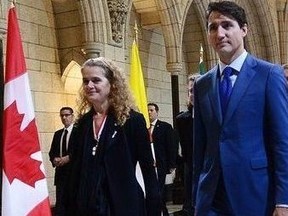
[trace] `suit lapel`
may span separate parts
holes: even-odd
[[[113,142],[115,139],[115,137],[119,135],[120,130],[120,126],[118,125],[117,124],[115,118],[110,115],[108,115],[106,121],[102,134],[103,136],[100,137],[100,142],[101,142],[105,143],[106,147],[106,149],[110,148],[113,144]]]
[[[209,81],[210,82],[206,84],[209,86],[212,86],[211,90],[209,93],[210,102],[213,110],[217,119],[220,125],[222,121],[222,114],[220,101],[219,94],[219,79],[217,78],[218,76],[218,66],[217,66],[213,68],[211,74]]]
[[[159,120],[157,120],[152,132],[152,136],[154,141],[155,141],[155,137],[159,137],[156,135],[161,131],[159,131],[161,123],[161,121]]]
[[[76,131],[75,125],[74,125],[71,131],[71,132],[68,143],[68,152],[70,149],[72,144],[70,144],[74,141],[75,137],[74,139],[75,129]]]
[[[243,65],[234,85],[230,100],[228,104],[228,105],[224,122],[225,123],[229,120],[236,109],[240,100],[244,94],[250,83],[253,77],[255,76],[256,72],[254,68],[257,64],[253,57],[248,54],[248,55]]]
[[[60,155],[61,141],[61,137],[64,130],[65,129],[62,129],[58,132],[57,137],[58,141],[57,142],[57,151],[56,151],[58,155]]]

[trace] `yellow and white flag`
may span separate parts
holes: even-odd
[[[143,114],[146,121],[146,124],[149,125],[149,119],[147,105],[147,99],[142,70],[141,62],[140,60],[138,46],[135,40],[134,39],[132,46],[131,58],[130,79],[130,87],[135,100],[136,106],[138,107],[139,111],[139,112]]]

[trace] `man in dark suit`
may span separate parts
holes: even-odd
[[[55,215],[60,216],[65,215],[64,198],[65,189],[67,184],[68,177],[70,172],[70,160],[72,156],[73,142],[75,139],[76,129],[73,124],[74,120],[73,108],[69,107],[62,107],[60,110],[60,117],[63,124],[64,128],[57,130],[54,134],[51,146],[49,153],[49,157],[53,167],[55,167],[55,171],[54,184],[56,187],[56,196]]]
[[[188,102],[187,106],[188,110],[184,112],[182,112],[176,116],[176,129],[178,133],[180,141],[181,150],[181,154],[184,162],[184,201],[182,209],[182,215],[193,216],[194,212],[192,205],[192,180],[193,166],[192,162],[193,148],[193,121],[194,91],[194,87],[193,89],[195,79],[200,75],[193,75],[188,76]]]
[[[253,216],[288,215],[288,135],[287,131],[288,125],[288,100],[287,87],[281,66],[261,60],[247,53],[244,47],[244,40],[248,30],[245,10],[235,3],[227,1],[210,2],[207,13],[208,41],[219,56],[219,64],[197,80],[194,85],[194,147],[193,151],[194,165],[193,193],[196,215],[230,215]]]
[[[174,138],[175,133],[172,127],[169,123],[162,121],[158,120],[158,116],[159,108],[157,104],[153,103],[148,103],[148,111],[150,123],[149,133],[152,135],[150,140],[154,148],[157,171],[162,203],[161,205],[161,209],[163,213],[163,216],[169,216],[168,211],[166,206],[165,193],[165,182],[166,174],[169,174],[175,171],[176,165],[176,161],[178,150],[178,143],[175,142],[175,136]]]

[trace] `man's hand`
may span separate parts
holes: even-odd
[[[169,171],[170,174],[174,173],[176,169],[177,168],[170,168]]]
[[[70,161],[69,156],[70,155],[67,155],[63,157],[56,157],[53,162],[55,163],[53,164],[57,167],[60,167],[66,164]]]
[[[57,168],[60,164],[61,158],[59,157],[55,157],[53,161],[53,163]]]
[[[60,166],[62,166],[66,164],[70,161],[69,159],[69,155],[65,155],[67,156],[61,157]]]

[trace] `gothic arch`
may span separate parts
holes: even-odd
[[[218,58],[216,53],[208,44],[208,42],[206,36],[206,10],[208,6],[209,1],[205,0],[188,0],[183,14],[183,21],[184,23],[187,18],[187,14],[190,8],[191,6],[192,8],[192,3],[194,4],[197,15],[199,18],[200,25],[202,29],[203,39],[203,43],[204,55],[204,59],[206,59],[206,61],[208,68],[213,65],[214,65],[216,61]],[[185,26],[182,26],[181,33],[183,35]]]
[[[281,64],[287,64],[288,60],[288,9],[287,5],[288,3],[286,1],[286,5],[279,5],[277,9],[277,13],[279,29],[280,47]]]
[[[64,86],[64,90],[69,93],[77,95],[78,92],[82,84],[81,67],[76,61],[72,60],[67,66],[64,71],[61,77],[61,81],[63,82]]]
[[[238,4],[239,4],[245,8],[249,24],[249,30],[250,32],[247,37],[246,44],[248,51],[262,58],[272,61],[276,62],[280,62],[279,39],[278,34],[277,23],[272,23],[276,15],[271,13],[271,7],[275,7],[275,3],[273,1],[265,0],[267,1],[264,5],[262,0],[248,1],[242,1],[238,0]],[[205,12],[208,5],[209,1],[205,0],[187,0],[186,7],[183,13],[183,20],[187,20],[187,13],[193,2],[196,7],[199,17],[200,24],[202,28],[203,35],[206,34],[206,23]],[[208,45],[205,36],[204,47],[206,57],[208,62],[210,66],[215,63],[217,59],[217,55],[212,48]],[[181,26],[181,35],[183,35],[184,30],[184,26]]]
[[[176,0],[158,0],[156,2],[160,17],[163,34],[166,49],[167,63],[167,67],[168,71],[172,67],[171,71],[181,70],[182,66],[182,37],[181,31],[183,23],[182,24],[182,19],[181,4],[174,1]]]
[[[266,0],[266,3],[263,3],[263,0],[255,0],[253,2],[258,10],[257,11],[259,20],[257,21],[260,23],[262,31],[262,36],[264,39],[264,41],[266,49],[266,59],[273,62],[280,62],[279,38],[278,29],[276,29],[278,26],[276,20],[277,14],[272,14],[274,10],[276,13],[276,3],[277,2],[273,1]],[[251,13],[254,11],[250,11]]]
[[[277,27],[277,23],[272,23],[276,14],[272,14],[272,9],[271,8],[275,7],[274,2],[271,6],[271,1],[267,0],[265,4],[263,4],[263,0],[257,0],[253,1],[245,1],[245,5],[241,5],[245,8],[247,15],[250,34],[248,34],[247,41],[247,49],[257,56],[270,61],[275,62],[279,62],[280,58],[279,51],[279,37]]]
[[[106,18],[104,17],[109,17],[109,14],[107,14],[107,8],[106,1],[81,0],[79,0],[78,3],[81,22],[84,34],[84,41],[83,41],[85,53],[89,53],[91,48],[93,51],[95,48],[99,51],[99,55],[103,50],[103,44],[107,43],[107,32],[110,32],[109,31],[106,24]]]

